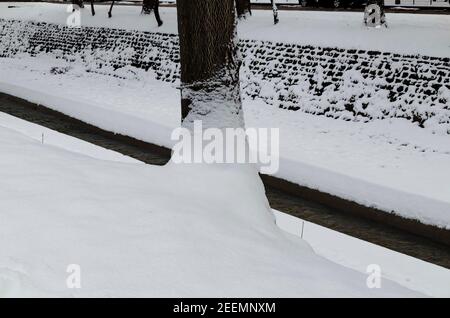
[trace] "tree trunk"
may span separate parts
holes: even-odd
[[[279,23],[278,10],[277,6],[275,2],[275,0],[271,0],[272,9],[273,11],[274,23],[275,25]]]
[[[378,3],[380,7],[381,11],[381,21],[382,25],[388,25],[386,24],[385,7],[385,0],[379,0]]]
[[[163,22],[161,19],[159,12],[159,0],[143,0],[142,13],[145,14],[151,14],[152,10],[154,11],[155,17],[157,21],[158,25],[158,26],[162,26]]]
[[[152,11],[155,4],[155,0],[143,0],[142,13],[145,14],[150,14]]]
[[[236,8],[237,14],[239,18],[244,18],[251,14],[251,5],[250,0],[236,0]]]
[[[240,61],[238,57],[238,52],[236,40],[236,17],[234,0],[177,0],[178,24],[180,44],[181,80],[182,118],[184,127],[192,129],[194,121],[201,120],[204,128],[213,128],[244,127],[239,81]]]
[[[80,8],[84,8],[84,5],[83,0],[72,0],[72,4],[78,6]]]

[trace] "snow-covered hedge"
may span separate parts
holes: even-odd
[[[423,127],[431,127],[435,130],[450,133],[450,59],[417,55],[403,55],[386,52],[316,47],[293,44],[251,40],[247,39],[240,42],[243,58],[242,87],[246,98],[258,98],[285,109],[310,113],[344,120],[361,121],[390,118],[404,118]],[[114,76],[122,76],[124,67],[135,67],[153,71],[157,79],[175,83],[179,77],[179,62],[178,39],[176,35],[93,27],[71,28],[54,24],[18,21],[0,20],[0,57],[11,57],[21,53],[32,54],[50,53],[61,58],[82,61],[90,71],[108,73]]]

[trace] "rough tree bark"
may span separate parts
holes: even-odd
[[[244,127],[241,99],[240,95],[239,76],[240,62],[236,40],[236,17],[234,0],[177,0],[178,24],[180,43],[182,118],[184,127],[191,128],[194,121],[201,120],[204,128],[212,128]]]
[[[250,0],[236,0],[236,8],[237,14],[239,18],[244,18],[251,14],[251,5]]]

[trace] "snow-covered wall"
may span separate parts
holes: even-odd
[[[289,44],[246,41],[242,44],[245,55],[244,72],[244,86],[246,94],[254,98],[259,97],[264,98],[267,103],[276,103],[279,107],[348,120],[365,121],[384,118],[404,118],[422,125],[440,125],[450,133],[450,68],[449,59],[420,56],[409,56],[373,51],[326,48]]]
[[[398,54],[386,52],[318,47],[246,39],[240,42],[243,59],[242,86],[246,98],[259,98],[270,104],[294,111],[300,111],[344,120],[363,121],[388,118],[404,118],[419,125],[450,134],[450,58]],[[10,21],[0,19],[0,57],[11,57],[21,53],[33,55],[47,53],[66,59],[78,60],[92,71],[109,73],[114,76],[121,76],[121,68],[131,66],[153,71],[158,79],[175,83],[179,77],[179,62],[178,39],[176,35],[93,27],[71,28],[59,25],[40,22]],[[65,70],[52,70],[58,72]]]

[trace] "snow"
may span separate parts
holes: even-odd
[[[244,114],[247,127],[280,127],[280,169],[275,176],[389,212],[393,211],[400,216],[419,220],[424,223],[450,229],[450,135],[438,134],[427,128],[421,128],[404,120],[380,120],[368,123],[348,122],[279,109],[250,99],[244,99]],[[152,74],[138,71],[129,77],[119,78],[86,72],[82,65],[72,64],[46,56],[41,56],[34,58],[0,59],[0,91],[14,95],[51,108],[105,129],[171,148],[173,144],[169,135],[180,123],[179,93],[176,86],[155,80]],[[52,74],[49,70],[54,66],[71,68],[64,74]]]
[[[377,264],[381,269],[383,277],[396,282],[408,288],[425,294],[432,297],[450,297],[450,270],[388,249],[332,230],[310,222],[308,222],[276,210],[273,210],[276,218],[276,222],[279,227],[287,232],[300,237],[310,244],[314,251],[318,254],[334,262],[363,273],[367,273],[367,268],[372,264]]]
[[[67,135],[62,134],[48,128],[25,121],[4,113],[0,113],[0,127],[7,128],[16,131],[46,145],[50,145],[77,153],[83,154],[97,159],[131,163],[140,163],[140,161],[113,151],[103,148],[81,140]]]
[[[426,0],[400,0],[400,7],[397,3],[396,5],[396,0],[386,0],[384,5],[397,8],[401,8],[406,10],[411,9],[409,10],[414,9],[411,7],[430,7],[449,8],[450,4],[448,0],[432,0],[434,1]]]
[[[43,55],[36,60],[32,58],[16,59],[0,59],[0,63],[5,67],[1,72],[0,82],[2,87],[1,91],[30,100],[42,105],[60,105],[55,110],[107,130],[131,136],[143,140],[150,135],[154,144],[171,146],[170,137],[173,128],[178,126],[181,111],[175,105],[179,105],[178,95],[175,86],[158,81],[149,73],[145,75],[145,71],[135,70],[142,75],[136,79],[125,80],[110,76],[87,72],[82,65],[72,64]],[[69,71],[65,74],[51,74],[51,67],[69,67]],[[166,119],[172,116],[169,126]],[[35,83],[30,86],[23,83]],[[15,74],[21,74],[17,78]]]
[[[273,22],[272,10],[254,10],[252,17],[239,23],[238,29],[239,37],[244,38],[329,47],[363,49],[408,54],[418,54],[442,57],[450,57],[450,15],[403,14],[387,14],[389,29],[368,29],[363,24],[363,12],[326,12],[304,11],[279,11],[280,23],[274,27]],[[81,13],[81,26],[102,26],[116,28],[140,30],[169,33],[177,33],[176,8],[160,7],[161,16],[165,24],[159,29],[154,17],[140,15],[141,8],[137,6],[115,6],[112,19],[107,18],[108,6],[97,5],[96,9],[97,15],[92,18],[88,5]],[[67,5],[42,3],[20,3],[9,2],[0,4],[0,18],[48,22],[66,25],[66,20],[72,12],[67,12]]]
[[[83,147],[90,156],[66,150],[82,142],[50,132],[36,125],[31,125],[2,114],[0,124],[0,221],[0,297],[7,297],[101,297],[119,296],[124,297],[152,296],[161,297],[251,297],[300,296],[412,297],[421,296],[383,278],[381,289],[370,289],[366,287],[367,276],[333,263],[315,254],[305,241],[278,230],[264,194],[264,189],[254,167],[183,165],[169,164],[165,167],[149,166],[117,158],[108,151],[103,156],[93,147]],[[71,263],[81,267],[81,289],[70,289],[65,285],[69,274],[65,271]],[[54,136],[65,149],[30,138],[17,131],[23,131],[34,136],[41,129]],[[239,203],[226,198],[240,196]],[[177,193],[177,200],[172,200],[173,193]]]
[[[244,111],[247,125],[254,127],[280,127],[280,169],[276,175],[283,179],[344,198],[388,212],[394,211],[399,215],[444,228],[450,229],[450,141],[450,135],[438,135],[414,125],[403,119],[379,120],[367,123],[346,122],[295,112],[268,107],[264,108],[257,102],[245,103]]]
[[[271,212],[255,167],[185,165],[149,166],[130,158],[0,113],[0,297],[58,296],[69,297],[119,296],[192,297],[331,297],[368,297],[421,296],[388,280],[394,280],[409,288],[431,296],[447,295],[448,270],[427,264],[308,225],[309,239],[318,256],[304,240],[278,229],[274,220],[281,226],[281,214]],[[376,121],[369,123],[351,123],[283,110],[250,100],[244,100],[245,119],[249,127],[279,127],[281,131],[281,168],[277,176],[304,185],[433,225],[450,229],[450,164],[450,136],[419,128],[403,120]],[[179,92],[177,86],[155,80],[151,72],[121,70],[121,78],[89,72],[83,64],[65,62],[49,55],[40,55],[34,58],[22,56],[12,59],[0,59],[0,91],[41,104],[102,128],[171,148],[170,133],[180,122]],[[417,17],[392,15],[392,32],[371,32],[360,26],[360,14],[282,13],[282,26],[273,31],[271,12],[257,11],[253,17],[240,25],[240,36],[258,39],[370,49],[374,48],[402,52],[447,56],[450,49],[444,34],[449,31],[447,17],[420,16],[420,26],[407,26]],[[67,14],[63,5],[20,3],[0,3],[0,18],[27,19],[64,24]],[[93,19],[85,9],[81,20],[85,25],[156,30],[154,20],[138,15],[139,7],[117,7],[112,20],[105,19],[106,6],[97,6],[98,15]],[[383,267],[382,289],[368,289],[363,257],[371,257]],[[66,285],[69,264],[81,265],[82,289],[69,289]],[[161,8],[165,26],[157,31],[176,33],[175,9]],[[411,28],[420,34],[415,43],[409,44]],[[53,67],[64,69],[61,73],[50,72]],[[402,35],[407,38],[400,41],[390,41]],[[427,280],[422,273],[428,271],[431,278]],[[405,261],[407,270],[400,272]],[[384,44],[372,42],[382,39]]]
[[[382,269],[382,277],[394,281],[408,288],[433,297],[448,297],[450,291],[448,287],[450,283],[450,271],[444,268],[414,258],[337,232],[283,213],[279,211],[273,210],[277,226],[287,232],[302,238],[311,245],[315,253],[337,263],[365,274],[368,265],[377,263]],[[96,159],[129,163],[140,163],[137,160],[60,133],[0,112],[0,127],[11,129],[42,143],[42,135],[45,135],[45,144],[82,154]]]
[[[446,8],[450,6],[448,0],[432,0],[434,1],[426,0],[401,0],[401,8],[406,7],[405,9],[408,9],[408,7],[441,7]],[[299,7],[299,0],[275,0],[275,4],[289,5]],[[270,4],[272,0],[251,0],[251,4]],[[385,6],[391,6],[400,7],[395,4],[396,0],[385,0]],[[164,0],[160,2],[164,4],[167,3],[172,4],[176,2],[176,0]],[[137,3],[140,5],[141,0],[129,0],[124,3]]]

